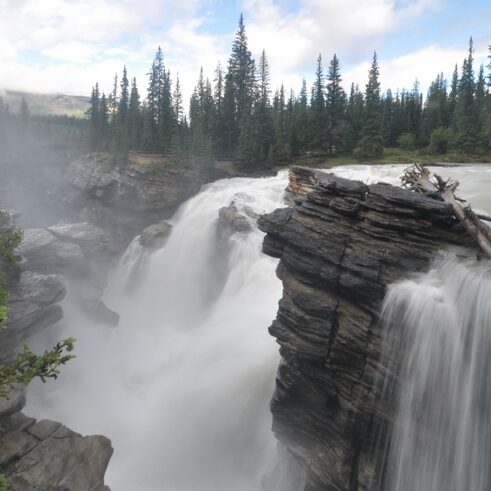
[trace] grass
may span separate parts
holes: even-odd
[[[416,163],[427,164],[468,163],[491,163],[491,155],[465,155],[454,152],[441,155],[431,155],[424,151],[416,150],[405,150],[398,148],[385,148],[383,157],[379,159],[363,160],[348,155],[334,156],[306,156],[295,160],[295,164],[306,166],[330,166],[361,164],[412,164]]]

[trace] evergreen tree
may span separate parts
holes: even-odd
[[[224,114],[225,124],[227,131],[225,144],[226,152],[232,154],[237,145],[240,134],[241,128],[248,128],[254,100],[256,82],[255,77],[255,64],[248,46],[244,22],[242,14],[241,14],[238,28],[232,48],[232,53],[229,60],[225,84],[224,107]],[[241,122],[245,114],[246,116],[245,121]]]
[[[385,95],[382,99],[382,111],[383,141],[385,147],[391,147],[395,146],[396,141],[392,141],[392,131],[394,120],[394,100],[392,95],[392,91],[388,89]]]
[[[104,91],[100,99],[98,121],[98,148],[101,150],[106,150],[108,146],[109,136],[110,138],[109,125],[109,113],[108,102]]]
[[[374,53],[372,64],[369,73],[369,79],[366,87],[365,100],[365,107],[364,122],[362,131],[362,135],[358,149],[358,156],[364,158],[380,158],[383,154],[383,144],[380,99],[379,67],[376,53]]]
[[[476,137],[477,152],[482,153],[487,152],[489,144],[487,134],[487,120],[488,114],[486,84],[483,65],[481,65],[479,70],[478,77],[475,89],[475,105],[477,116],[477,139]]]
[[[226,154],[225,140],[225,132],[226,134],[224,115],[224,78],[222,69],[219,62],[215,71],[214,103],[215,109],[213,127],[213,132],[214,150],[217,156],[222,157]]]
[[[450,126],[455,130],[455,114],[457,103],[459,84],[458,66],[456,63],[452,77],[449,96],[448,99],[448,115]]]
[[[360,140],[363,126],[364,108],[364,97],[358,86],[352,83],[346,111],[346,128],[344,136],[344,149],[349,152],[352,152],[357,146]]]
[[[89,120],[88,142],[90,150],[94,151],[100,149],[100,104],[99,87],[98,82],[92,89],[90,101],[90,106],[87,111],[87,115]]]
[[[287,110],[285,102],[285,97],[284,86],[282,85],[279,92],[276,93],[274,103],[276,135],[276,141],[272,151],[273,157],[273,161],[278,164],[285,164],[289,162],[291,155],[291,150],[289,144],[289,138],[288,125]]]
[[[259,63],[258,72],[259,88],[253,123],[254,127],[255,139],[257,150],[256,160],[259,162],[264,162],[269,158],[275,137],[275,130],[271,113],[270,98],[270,70],[265,51],[263,50]]]
[[[326,99],[327,115],[327,144],[329,153],[334,154],[342,151],[343,134],[345,129],[346,94],[341,86],[341,78],[339,61],[335,53],[329,65]]]
[[[310,122],[309,126],[310,132],[310,148],[315,151],[321,151],[325,150],[326,144],[327,125],[326,110],[324,88],[324,77],[322,63],[322,57],[320,53],[317,59],[317,61],[315,80],[312,90],[310,109]]]
[[[142,127],[142,119],[140,98],[136,80],[136,78],[133,78],[129,100],[128,111],[128,132],[129,148],[136,150],[140,148],[141,133]]]
[[[468,56],[463,62],[461,78],[459,83],[457,104],[455,111],[456,145],[459,150],[465,153],[475,153],[477,144],[478,118],[474,97],[475,89],[475,83],[473,65],[473,42],[471,37],[469,44]]]
[[[298,99],[296,100],[292,124],[292,132],[294,136],[290,144],[292,155],[297,156],[307,151],[309,142],[309,111],[307,89],[307,85],[305,79],[302,80],[302,85]]]

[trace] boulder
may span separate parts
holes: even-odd
[[[60,241],[50,231],[42,229],[26,229],[24,232],[24,238],[18,249],[18,253],[27,260],[27,264],[23,267],[32,271],[42,272],[57,273],[65,271],[78,271],[83,268],[84,260],[84,256],[81,247],[77,243]]]
[[[162,246],[170,235],[172,229],[171,225],[164,221],[149,226],[144,229],[140,237],[140,242],[142,246],[149,248],[158,248]]]
[[[37,421],[24,416],[21,412],[0,421],[0,470],[7,478],[11,490],[24,491],[36,489],[78,491],[87,491],[107,489],[104,485],[104,475],[113,451],[109,440],[102,436],[90,436],[84,437],[70,430],[59,423],[47,420]]]

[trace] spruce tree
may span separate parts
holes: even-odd
[[[94,151],[99,150],[100,144],[100,104],[99,87],[98,82],[92,89],[90,101],[90,106],[87,112],[87,115],[89,120],[88,143],[90,150]]]
[[[469,49],[467,58],[463,61],[460,83],[459,81],[457,104],[455,110],[456,145],[458,150],[468,154],[475,153],[477,144],[478,119],[476,106],[474,98],[475,92],[475,83],[473,65],[473,41],[471,37],[469,44]]]
[[[307,88],[306,80],[303,79],[300,93],[295,105],[295,110],[292,124],[294,128],[295,139],[290,143],[292,155],[297,156],[307,151],[309,140],[309,112]]]
[[[256,84],[255,75],[255,64],[248,46],[243,15],[240,15],[239,23],[228,64],[228,69],[225,81],[224,108],[224,117],[226,129],[226,139],[225,143],[226,153],[232,154],[236,148],[240,134],[241,128],[248,128],[250,117],[251,116]],[[242,123],[243,115],[247,116]]]
[[[369,79],[366,87],[365,100],[365,106],[364,121],[360,143],[357,152],[359,157],[364,158],[381,158],[383,154],[382,120],[381,116],[380,97],[379,67],[376,53],[374,53],[371,67],[369,73]]]
[[[273,161],[278,164],[283,165],[289,162],[291,155],[291,150],[289,144],[287,109],[285,102],[285,97],[284,86],[282,85],[279,92],[276,93],[274,106],[275,114],[276,140],[273,150]]]
[[[322,57],[320,53],[317,59],[315,81],[312,90],[310,109],[310,121],[309,125],[310,133],[310,149],[316,151],[324,151],[326,147],[327,133],[327,120],[324,87],[324,76],[322,64]]]
[[[222,68],[219,62],[215,70],[214,89],[214,103],[215,109],[213,127],[213,145],[215,154],[219,157],[223,157],[226,153],[225,140],[225,135],[224,104],[224,77]]]
[[[256,158],[258,162],[265,162],[270,155],[275,136],[275,130],[271,113],[270,98],[270,70],[265,51],[263,50],[259,63],[258,70],[258,99],[255,106],[254,119],[254,128],[257,151]]]
[[[346,95],[341,85],[342,78],[341,78],[339,61],[335,53],[329,67],[327,81],[326,105],[327,111],[327,142],[328,152],[332,155],[343,151],[342,147],[343,135],[345,128],[345,123]]]
[[[136,150],[140,148],[140,144],[142,127],[142,120],[140,98],[136,81],[136,78],[133,78],[132,83],[128,109],[128,132],[129,148]]]
[[[344,150],[351,153],[357,146],[360,139],[363,126],[364,108],[364,97],[358,86],[352,83],[348,100],[346,114],[346,127],[344,137]]]

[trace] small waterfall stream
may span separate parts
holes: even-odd
[[[478,261],[474,258],[458,257],[453,253],[447,252],[438,257],[429,271],[414,278],[393,285],[386,296],[384,314],[388,328],[400,331],[387,337],[394,341],[385,348],[395,357],[402,357],[393,361],[399,368],[397,387],[388,387],[395,402],[395,422],[390,441],[384,489],[402,491],[486,491],[490,489],[491,479],[491,262],[486,260]]]

